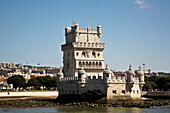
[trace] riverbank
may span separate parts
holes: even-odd
[[[56,96],[57,97],[58,95],[58,91],[24,91],[22,92],[0,92],[0,97],[9,97],[22,96]]]
[[[170,99],[153,99],[143,98],[143,100],[130,100],[114,101],[109,103],[105,102],[96,102],[98,101],[91,103],[93,102],[82,102],[78,101],[74,102],[69,102],[69,101],[62,103],[64,102],[58,102],[60,101],[56,99],[58,95],[58,92],[56,91],[42,91],[34,92],[36,91],[30,92],[10,92],[10,94],[7,93],[9,92],[0,92],[0,108],[12,108],[16,107],[19,108],[38,107],[131,107],[144,108],[148,108],[156,106],[165,106],[170,105]],[[68,100],[69,96],[68,98],[64,97],[65,100]],[[74,101],[77,99],[73,99]]]
[[[150,108],[156,106],[165,106],[170,105],[170,100],[155,100],[139,101],[120,101],[114,102],[107,104],[96,103],[80,102],[75,102],[71,103],[61,104],[57,102],[56,103],[56,99],[45,99],[39,98],[35,98],[33,99],[17,100],[4,100],[0,101],[0,108],[13,108],[15,107],[20,108],[37,107],[128,107],[145,108]]]

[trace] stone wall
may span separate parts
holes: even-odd
[[[8,96],[8,92],[0,92],[0,97],[6,97],[10,96],[8,97],[15,96],[43,96],[41,97],[46,96],[56,96],[57,98],[58,94],[58,91],[42,91],[36,92],[32,91],[34,92],[28,91],[30,92],[9,92],[9,94]]]

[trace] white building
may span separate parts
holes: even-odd
[[[100,95],[102,95],[108,99],[106,100],[111,100],[120,97],[140,98],[141,96],[141,89],[144,83],[144,76],[143,72],[139,66],[139,70],[134,73],[130,64],[129,70],[127,71],[125,76],[119,76],[121,77],[114,76],[114,74],[109,70],[107,64],[105,69],[104,64],[103,51],[105,47],[105,43],[101,43],[101,26],[99,25],[98,24],[97,29],[85,28],[79,28],[79,24],[73,24],[70,29],[67,25],[65,31],[66,42],[63,46],[62,44],[63,58],[63,65],[64,63],[63,72],[61,69],[57,76],[57,83],[59,92],[59,96],[64,95],[71,95],[69,94],[80,95],[95,92]]]

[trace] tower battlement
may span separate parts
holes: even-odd
[[[65,30],[66,44],[69,44],[73,42],[91,42],[96,43],[94,42],[99,43],[100,43],[101,39],[100,41],[101,35],[101,26],[99,25],[98,24],[97,28],[92,29],[88,27],[89,28],[79,28],[79,26],[76,22],[76,25],[74,22],[72,26],[71,27],[71,28],[67,26],[66,26]]]
[[[100,95],[104,95],[109,100],[119,96],[124,97],[140,98],[141,96],[141,89],[145,82],[144,81],[144,76],[143,72],[140,66],[138,70],[134,71],[133,72],[132,67],[130,64],[129,69],[123,76],[116,75],[108,68],[108,64],[104,69],[105,63],[104,65],[103,51],[105,47],[105,43],[101,43],[101,26],[99,25],[98,24],[97,29],[85,28],[79,28],[79,25],[76,23],[72,23],[74,24],[70,27],[66,26],[65,31],[65,36],[66,42],[60,47],[62,47],[63,55],[63,65],[64,63],[63,71],[60,70],[60,71],[57,76],[57,84],[59,92],[59,95],[65,95],[70,94],[79,95],[86,94],[92,92],[96,92]]]

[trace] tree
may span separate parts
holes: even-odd
[[[148,91],[151,89],[153,89],[151,83],[148,81],[146,81],[143,87],[143,90]]]
[[[57,85],[57,81],[56,83],[57,78],[55,77],[51,78],[49,78],[47,82],[47,86],[46,86],[49,90],[51,88],[56,89]]]
[[[14,86],[15,90],[18,86],[20,91],[21,86],[23,89],[25,85],[25,78],[21,75],[15,75],[13,76],[12,76],[7,79],[7,83],[9,84],[13,84],[13,88]]]
[[[158,90],[159,89],[165,90],[165,91],[170,89],[170,76],[162,76],[164,77],[160,77],[158,80],[158,84],[157,82],[158,86]]]
[[[36,90],[37,88],[40,84],[38,80],[36,79],[38,78],[32,78],[28,81],[27,86],[35,86]]]
[[[48,79],[52,78],[49,76],[40,76],[36,78],[38,79],[36,80],[38,80],[40,84],[39,85],[40,88],[42,85],[44,90],[44,86],[48,86],[48,81],[47,83]]]

